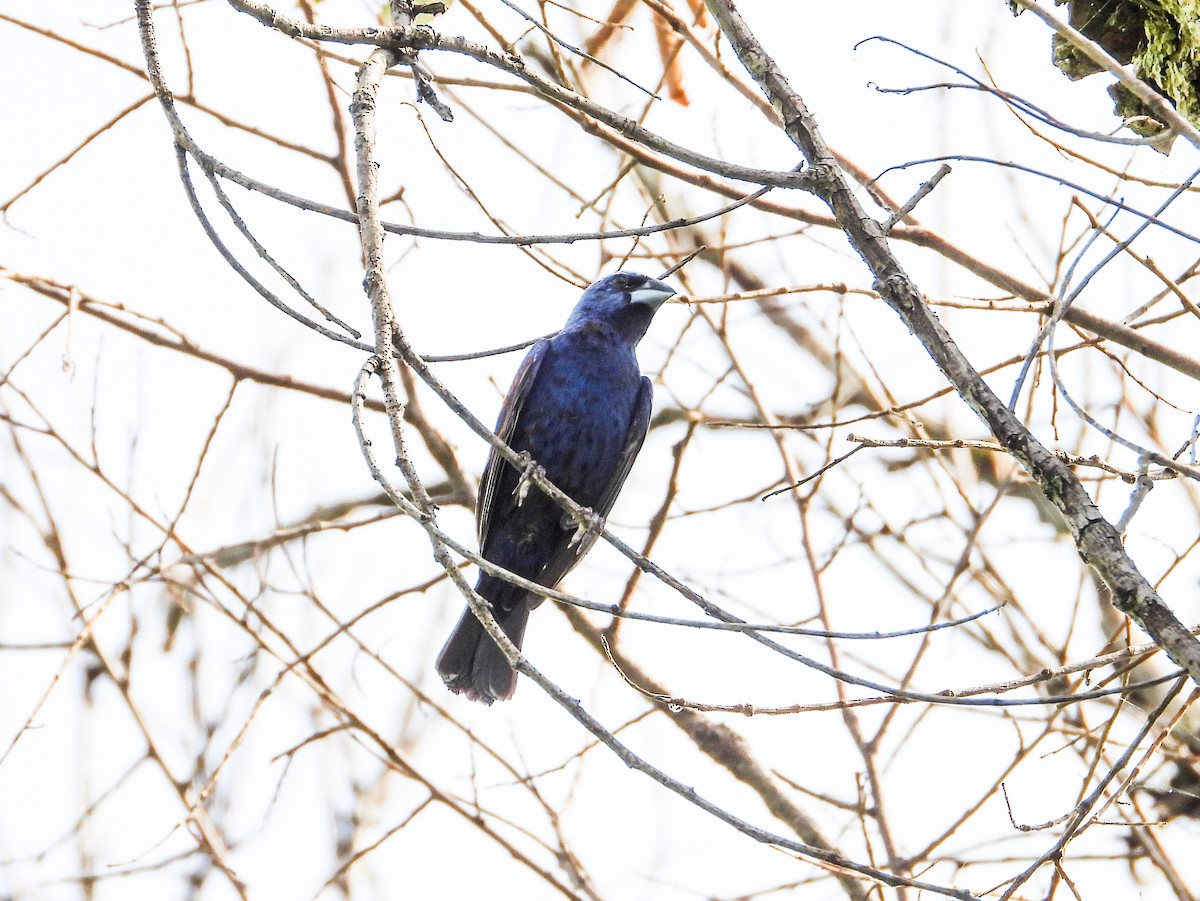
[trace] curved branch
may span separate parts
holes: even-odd
[[[353,410],[361,448],[372,474],[396,504],[427,532],[436,559],[513,666],[540,686],[550,697],[632,769],[640,771],[685,800],[756,841],[784,848],[837,869],[859,874],[888,886],[906,886],[961,899],[974,898],[966,891],[924,882],[853,861],[830,849],[778,835],[742,819],[640,757],[567,694],[528,662],[496,622],[487,603],[472,589],[448,553],[450,542],[437,525],[436,512],[405,452],[397,387],[397,361],[387,344],[391,342],[404,362],[425,378],[424,363],[415,354],[396,323],[389,295],[383,257],[384,231],[379,217],[377,171],[374,151],[376,98],[383,72],[397,61],[392,51],[383,49],[374,51],[360,70],[351,109],[355,127],[358,186],[358,212],[366,272],[364,287],[370,300],[375,326],[377,353],[364,365],[355,384]],[[392,484],[363,433],[359,411],[365,383],[377,370],[382,379],[397,461],[416,498],[410,501]],[[515,456],[498,438],[491,436],[497,447]],[[551,487],[541,478],[534,479],[540,489]]]
[[[339,29],[288,18],[264,4],[248,0],[227,0],[234,8],[254,18],[263,24],[291,37],[351,44],[370,44],[396,52],[431,50],[450,52],[466,56],[509,73],[524,81],[549,100],[574,108],[622,135],[656,151],[705,171],[757,185],[789,188],[811,191],[815,188],[812,175],[807,172],[766,170],[729,164],[669,141],[637,123],[530,70],[519,55],[499,53],[467,38],[441,35],[427,26],[385,28]]]

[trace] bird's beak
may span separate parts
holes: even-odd
[[[676,291],[664,282],[651,279],[640,287],[632,291],[630,295],[630,302],[644,304],[656,310],[670,297],[676,294]]]

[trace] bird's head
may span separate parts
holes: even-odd
[[[656,311],[670,297],[676,293],[673,288],[661,281],[633,272],[618,272],[598,280],[585,290],[567,322],[565,328],[579,327],[596,322],[603,322],[615,328],[633,343],[637,343],[645,333]]]

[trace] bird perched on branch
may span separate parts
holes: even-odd
[[[560,333],[533,345],[521,366],[501,408],[495,434],[514,450],[531,458],[524,471],[513,466],[493,449],[483,472],[476,518],[481,555],[487,560],[540,585],[553,588],[584,556],[597,537],[598,521],[610,511],[646,436],[651,410],[651,383],[640,372],[634,350],[660,305],[676,292],[666,284],[639,274],[621,272],[604,278],[587,287]],[[438,671],[450,690],[487,704],[513,696],[517,674],[468,607],[436,660]],[[541,596],[484,572],[475,587],[509,638],[520,648],[530,611],[543,601]],[[595,518],[573,516],[528,480],[536,467],[578,504],[593,511]]]

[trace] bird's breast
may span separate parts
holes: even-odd
[[[608,339],[603,333],[575,335],[570,341],[555,347],[539,373],[535,393],[526,402],[521,417],[529,452],[545,467],[549,478],[586,506],[594,503],[619,461],[628,436],[632,414],[640,388],[641,377],[632,348]]]

